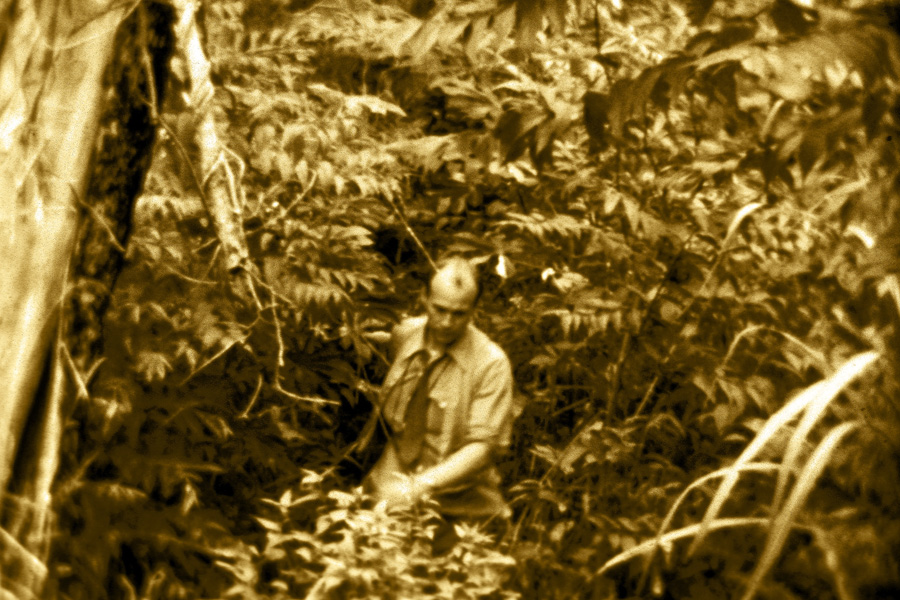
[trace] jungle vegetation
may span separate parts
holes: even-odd
[[[15,78],[0,81],[0,155],[6,178],[4,269],[44,275],[44,349],[2,405],[19,425],[4,432],[1,587],[8,598],[114,599],[405,599],[735,598],[859,600],[896,597],[900,589],[900,253],[899,40],[891,24],[897,8],[881,0],[318,0],[142,0],[116,5],[48,40],[51,57],[26,63],[15,29],[54,3],[8,0],[0,4],[0,65],[19,65]],[[486,287],[475,320],[508,352],[514,366],[518,411],[513,444],[500,465],[515,517],[500,536],[471,525],[449,554],[431,555],[432,505],[393,513],[367,499],[358,486],[385,439],[367,426],[387,361],[381,340],[394,321],[416,311],[433,259],[451,251],[481,264]],[[30,132],[56,113],[25,112],[14,90],[40,90],[51,110],[65,103],[28,75],[72,58],[103,33],[116,50],[93,76],[93,129],[41,147]],[[51,260],[27,250],[11,216],[39,209],[44,191],[65,180],[44,152],[75,143],[83,181],[59,231]],[[6,320],[4,357],[35,331],[32,320],[14,329]],[[20,299],[3,317],[31,305]]]

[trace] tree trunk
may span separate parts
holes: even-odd
[[[95,147],[107,103],[104,76],[117,48],[115,42],[119,26],[132,11],[121,2],[77,0],[67,3],[16,1],[5,6],[0,54],[0,211],[0,379],[0,493],[2,516],[2,593],[9,597],[39,596],[45,578],[51,513],[51,487],[59,457],[63,402],[79,374],[60,325],[72,315],[64,309],[72,284],[73,255],[83,244],[86,231],[81,227],[86,212],[96,212],[87,193]]]
[[[136,5],[108,0],[75,0],[65,3],[42,0],[0,1],[0,258],[0,473],[0,598],[40,597],[47,574],[46,563],[52,524],[51,489],[58,465],[64,415],[74,397],[89,394],[89,378],[102,350],[101,319],[121,265],[133,207],[147,168],[170,54],[176,47],[190,67],[187,96],[198,123],[194,139],[204,201],[223,245],[226,267],[246,274],[249,262],[241,224],[240,188],[217,136],[211,114],[209,68],[199,41],[192,1],[172,0],[168,6],[150,0]]]

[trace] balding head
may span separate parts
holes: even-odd
[[[477,301],[481,291],[477,269],[471,262],[460,256],[449,256],[438,261],[435,272],[429,280],[426,290],[429,296],[435,284],[447,291],[451,290],[455,293],[465,293],[469,292],[474,294],[472,301],[473,305]]]

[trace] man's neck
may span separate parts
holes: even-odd
[[[427,329],[424,338],[423,348],[428,352],[429,358],[429,362],[433,361],[445,354],[449,346],[445,344],[440,344],[433,340]]]

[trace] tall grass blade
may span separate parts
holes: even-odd
[[[749,585],[741,600],[751,600],[758,589],[763,579],[778,557],[791,529],[791,525],[828,462],[837,445],[849,432],[858,427],[859,422],[848,422],[835,427],[821,442],[800,474],[797,483],[787,500],[782,510],[778,512],[769,529],[768,536],[762,557],[751,576]]]
[[[752,460],[756,455],[780,428],[799,414],[808,403],[808,392],[818,389],[822,382],[818,382],[797,396],[767,420],[763,427],[748,446],[730,467],[725,468],[726,474],[708,508],[700,525],[701,529],[688,551],[688,555],[693,554],[708,532],[710,523],[715,519],[731,492],[740,474],[742,467]]]
[[[773,515],[776,514],[786,492],[790,474],[796,470],[799,455],[808,435],[837,394],[823,387],[807,406],[801,419],[790,439],[782,459],[782,463],[778,475],[772,506]]]
[[[731,467],[710,504],[701,523],[701,530],[693,541],[688,551],[690,557],[704,540],[709,530],[709,524],[716,519],[734,487],[740,474],[740,468],[754,458],[757,454],[774,435],[780,429],[817,399],[826,404],[878,357],[878,352],[870,351],[856,355],[843,364],[834,375],[812,385],[804,390],[768,419],[761,430]]]
[[[691,492],[708,482],[714,479],[726,476],[731,472],[731,468],[723,468],[702,476],[691,483],[679,496],[672,505],[662,523],[655,539],[656,548],[662,547],[664,535],[670,526],[681,505]],[[750,463],[742,466],[739,471],[760,472],[776,471],[782,465],[772,462]],[[644,571],[641,581],[638,585],[638,589],[642,589],[649,571],[649,567],[655,553],[651,551],[646,555]],[[610,560],[615,560],[618,556]]]
[[[774,514],[780,504],[787,489],[788,480],[791,472],[796,470],[798,457],[809,433],[841,389],[872,362],[878,356],[874,351],[856,355],[847,361],[835,375],[828,380],[828,384],[821,394],[810,403],[790,440],[782,460],[782,468],[779,473],[774,498],[772,505]]]
[[[696,535],[700,529],[700,524],[695,524],[672,531],[659,538],[651,539],[615,556],[602,565],[595,574],[599,577],[611,569],[628,561],[638,556],[653,552],[660,546],[667,547],[675,541]],[[738,518],[725,518],[714,521],[709,527],[713,531],[721,529],[756,525],[764,527],[769,524],[770,520],[764,517],[740,517]]]

